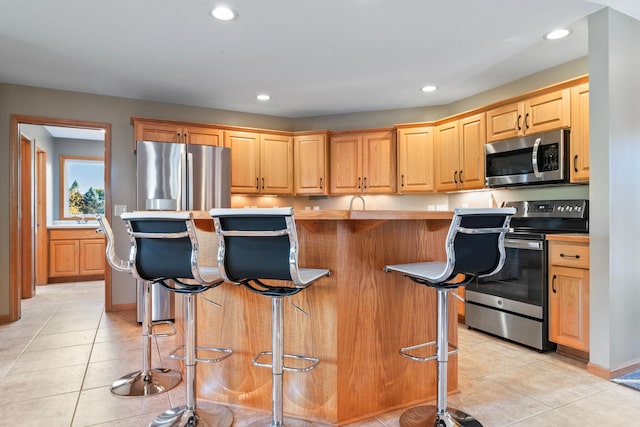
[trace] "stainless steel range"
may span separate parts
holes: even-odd
[[[512,231],[507,234],[505,239],[506,259],[504,267],[498,274],[483,278],[468,284],[466,288],[465,323],[468,327],[483,331],[544,351],[553,349],[555,345],[548,340],[548,297],[547,248],[546,235],[553,233],[588,233],[588,200],[547,200],[545,201],[509,202],[504,205],[514,207],[518,210],[511,220]]]

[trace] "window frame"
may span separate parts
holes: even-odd
[[[103,170],[102,169],[103,185],[102,190],[105,191],[104,174],[104,167],[104,157],[67,155],[60,155],[59,158],[60,163],[59,166],[59,218],[62,220],[69,220],[78,219],[78,217],[86,219],[96,219],[96,213],[72,215],[69,211],[69,188],[71,184],[70,178],[67,175],[67,161],[92,163],[101,163]],[[104,215],[104,212],[99,213]]]

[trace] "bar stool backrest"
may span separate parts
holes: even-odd
[[[152,281],[171,278],[190,279],[200,279],[197,267],[197,258],[198,249],[192,216],[190,212],[164,212],[146,211],[144,212],[123,213],[121,217],[126,223],[131,242],[130,259],[132,275],[141,280]]]
[[[292,281],[295,285],[300,285],[298,266],[298,244],[292,208],[269,208],[231,209],[214,209],[210,211],[213,218],[218,239],[218,266],[220,275],[227,281],[237,283],[243,280],[268,279]]]
[[[458,274],[481,277],[496,273],[503,267],[505,259],[504,239],[512,216],[515,212],[515,208],[465,209],[454,209],[454,216],[448,233],[446,246],[447,260],[447,267],[446,280],[450,280]]]

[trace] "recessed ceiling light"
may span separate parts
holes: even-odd
[[[257,99],[261,101],[267,101],[271,99],[271,97],[267,94],[260,94],[256,96]]]
[[[436,90],[437,88],[436,86],[432,85],[428,85],[423,87],[420,89],[424,92],[432,92]]]
[[[543,38],[547,40],[555,40],[563,38],[569,35],[572,32],[568,29],[556,29],[544,35]]]
[[[222,6],[220,7],[216,7],[211,11],[211,15],[215,18],[219,20],[225,21],[232,20],[236,17],[236,12],[231,9],[227,7]]]

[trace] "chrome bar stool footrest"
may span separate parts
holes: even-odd
[[[442,414],[438,414],[437,407],[433,405],[425,405],[411,408],[404,412],[401,416],[399,422],[401,427],[467,427],[482,427],[482,424],[472,416],[462,411],[450,407]]]
[[[156,417],[149,425],[149,427],[229,427],[233,421],[233,414],[227,407],[210,402],[204,401],[197,401],[197,409],[193,408],[190,409],[185,406],[176,407],[168,410]]]
[[[311,362],[310,365],[303,367],[296,367],[283,365],[282,369],[289,372],[306,372],[310,371],[316,367],[319,363],[319,359],[314,357],[284,353],[283,356],[284,359],[302,360],[304,361]],[[253,363],[255,366],[271,368],[274,366],[270,363],[259,362],[258,359],[265,356],[272,356],[274,352],[270,351],[260,352],[253,360]]]
[[[176,335],[177,331],[173,322],[168,320],[164,320],[160,321],[153,321],[150,326],[151,330],[151,334],[149,335],[156,337],[167,337]],[[161,326],[164,325],[168,325],[171,330],[170,332],[157,333],[153,332],[154,328],[157,326]]]
[[[221,361],[227,358],[232,355],[233,351],[228,348],[221,348],[205,346],[195,346],[196,354],[198,351],[203,352],[208,352],[223,353],[223,355],[219,357],[215,358],[200,358],[196,357],[195,360],[196,362],[209,363],[216,363]],[[180,351],[186,351],[186,345],[181,345],[168,354],[171,359],[183,361],[186,360],[186,354],[176,354]]]
[[[400,349],[400,354],[405,357],[415,361],[424,362],[437,359],[438,355],[436,354],[430,356],[422,357],[413,355],[408,352],[414,350],[434,346],[438,343],[435,341],[430,342],[407,347]],[[459,353],[459,348],[452,344],[448,343],[449,350],[448,355],[453,355]]]

